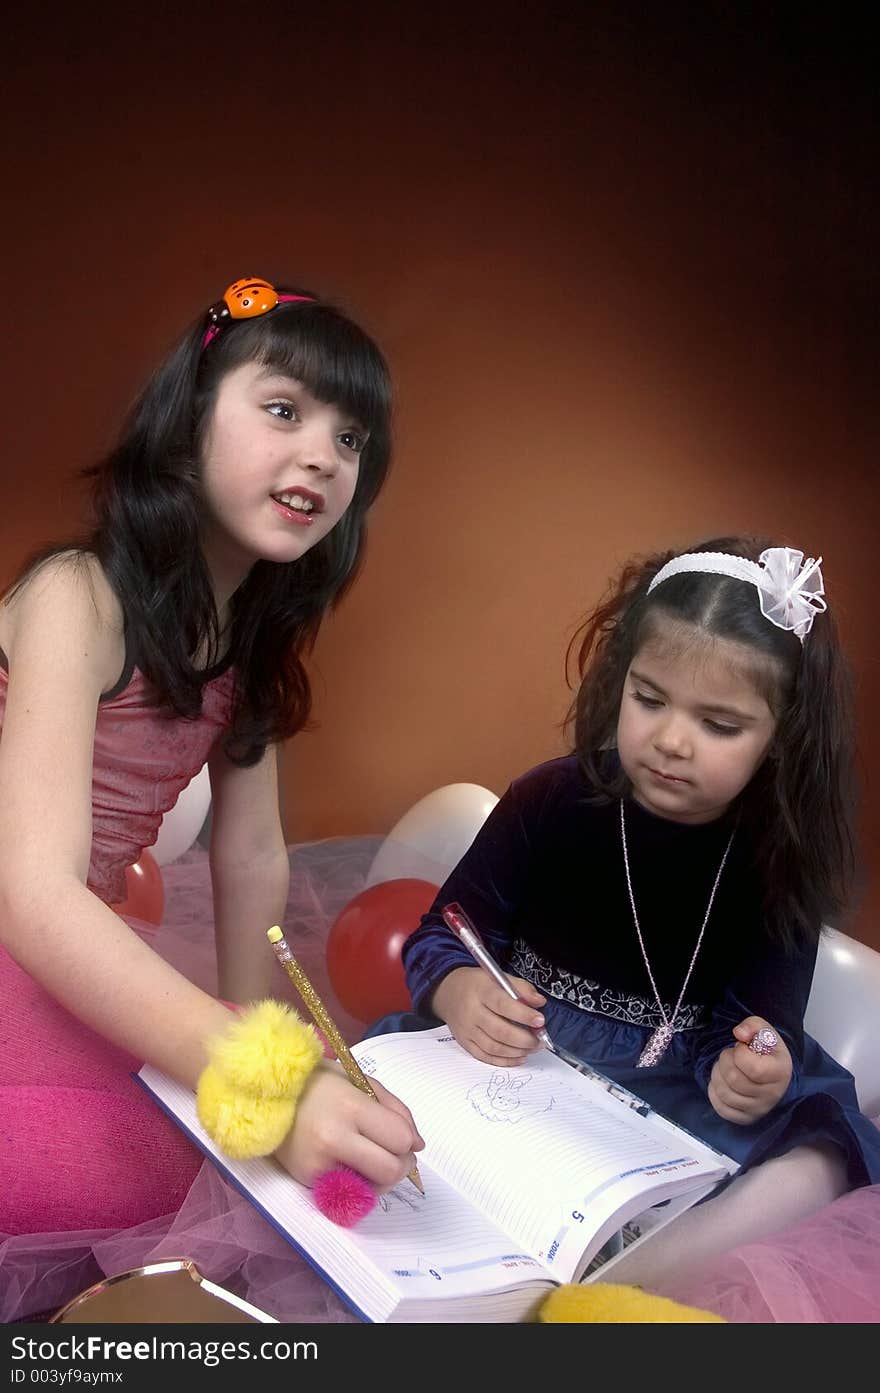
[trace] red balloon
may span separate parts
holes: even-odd
[[[126,889],[126,899],[112,908],[121,915],[128,915],[156,925],[161,923],[164,907],[164,888],[161,870],[151,853],[145,849],[138,861],[125,869]]]
[[[419,925],[420,919],[436,898],[438,887],[426,881],[412,878],[398,878],[366,888],[348,904],[331,927],[327,943],[327,972],[333,989],[344,1009],[356,1019],[368,1023],[387,1013],[412,1008],[405,982],[401,953],[404,941]]]

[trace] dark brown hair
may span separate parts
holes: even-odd
[[[741,825],[750,842],[762,878],[768,931],[786,943],[817,937],[823,924],[838,916],[846,903],[853,867],[853,796],[854,720],[850,678],[831,611],[817,614],[803,645],[793,632],[782,630],[763,617],[753,584],[732,577],[705,573],[680,573],[663,581],[649,596],[647,586],[676,551],[631,560],[594,610],[586,617],[569,645],[566,667],[576,651],[579,687],[568,717],[580,763],[598,797],[619,798],[630,790],[625,772],[602,753],[614,745],[625,676],[636,653],[665,618],[748,648],[755,655],[754,680],[777,717],[777,728],[770,753],[739,797]],[[700,542],[686,551],[719,551],[757,560],[770,541],[747,537],[722,537]]]
[[[298,560],[288,564],[258,561],[231,599],[228,659],[237,667],[237,700],[226,752],[236,763],[255,764],[267,744],[289,737],[306,724],[312,702],[303,656],[313,645],[325,612],[338,602],[355,577],[363,555],[367,510],[382,486],[390,461],[390,379],[384,358],[368,335],[335,307],[308,291],[282,291],[311,297],[311,303],[280,304],[265,316],[227,323],[209,346],[202,348],[207,317],[201,316],[158,368],[131,411],[118,444],[105,459],[85,472],[92,488],[93,524],[74,549],[96,554],[124,609],[128,650],[151,683],[157,702],[188,718],[199,715],[206,672],[221,654],[218,620],[209,573],[199,545],[201,449],[220,384],[227,374],[247,362],[257,362],[301,381],[315,397],[350,412],[369,433],[352,502],[333,530]],[[27,569],[71,547],[46,550]]]

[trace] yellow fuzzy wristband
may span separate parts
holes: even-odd
[[[232,1022],[228,1031],[209,1043],[210,1062],[198,1080],[197,1109],[202,1126],[225,1154],[237,1160],[270,1154],[281,1143],[292,1126],[298,1098],[324,1052],[313,1027],[303,1022],[294,1012],[280,1002],[265,1000],[250,1007]]]
[[[597,1282],[580,1285],[570,1284],[560,1286],[546,1298],[537,1313],[537,1321],[545,1323],[726,1323],[724,1318],[712,1312],[682,1304],[674,1300],[646,1292],[636,1286]]]

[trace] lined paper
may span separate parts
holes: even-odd
[[[292,1180],[271,1157],[237,1163],[222,1155],[198,1123],[194,1094],[159,1071],[145,1065],[138,1078],[228,1177],[364,1318],[375,1321],[456,1319],[515,1319],[555,1282],[575,1280],[612,1232],[657,1201],[688,1191],[703,1193],[734,1164],[653,1114],[646,1117],[548,1052],[540,1050],[518,1069],[496,1069],[470,1057],[441,1026],[433,1031],[377,1037],[352,1048],[362,1067],[408,1104],[427,1145],[418,1158],[425,1196],[406,1181],[380,1200],[373,1212],[351,1230],[338,1227],[316,1210],[311,1191]]]
[[[628,1217],[651,1203],[641,1198],[646,1184],[673,1176],[682,1183],[664,1191],[667,1195],[719,1174],[718,1156],[705,1147],[695,1152],[687,1135],[656,1127],[653,1116],[644,1117],[595,1082],[579,1074],[548,1051],[538,1051],[516,1069],[497,1069],[473,1058],[442,1027],[432,1031],[376,1037],[353,1048],[363,1068],[408,1103],[426,1143],[425,1160],[522,1247],[549,1265],[562,1281],[571,1279],[583,1254],[590,1229],[600,1230],[625,1207]]]

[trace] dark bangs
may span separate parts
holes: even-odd
[[[223,375],[247,362],[257,362],[303,383],[310,393],[323,402],[338,406],[369,433],[369,442],[363,453],[357,494],[366,507],[375,495],[387,471],[390,449],[391,384],[389,371],[383,355],[365,332],[333,306],[317,300],[313,303],[280,304],[267,315],[226,325],[204,354],[203,385],[212,394]],[[280,293],[310,293],[284,290]]]
[[[391,405],[387,367],[376,346],[358,327],[327,306],[318,304],[279,307],[264,321],[264,335],[256,356],[259,361],[302,382],[315,397],[324,402],[337,405],[352,415],[367,431],[382,428]]]
[[[686,573],[670,577],[644,600],[635,632],[632,657],[646,643],[672,651],[687,643],[708,643],[721,639],[736,646],[741,655],[741,671],[765,700],[777,719],[782,713],[793,691],[800,655],[800,642],[795,636],[772,625],[764,619],[757,602],[755,587],[748,582],[725,576]]]

